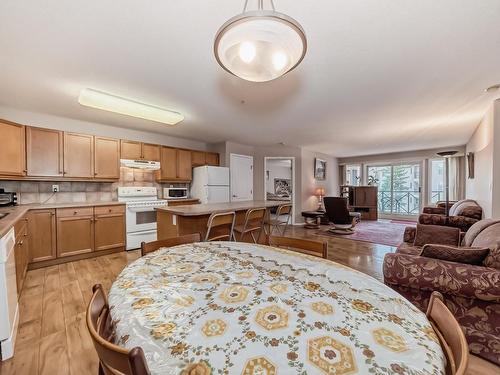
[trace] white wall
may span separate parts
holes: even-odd
[[[0,118],[22,124],[27,125],[66,131],[124,139],[133,140],[176,147],[186,148],[198,150],[207,150],[207,143],[180,138],[172,137],[167,135],[123,128],[97,123],[83,121],[39,113],[24,111],[0,106]]]
[[[492,217],[496,218],[500,218],[500,115],[500,101],[496,100],[488,110],[467,144],[466,147],[466,152],[473,152],[475,159],[475,174],[474,179],[466,179],[466,198],[474,199],[483,207],[484,213],[484,217],[488,218]]]
[[[274,179],[292,179],[292,168],[291,170],[292,165],[291,160],[282,160],[278,159],[274,160],[272,159],[268,159],[266,165],[266,192],[274,193]],[[267,172],[269,172],[269,176],[267,178]],[[287,162],[288,166],[283,164]]]
[[[339,182],[338,178],[339,174],[338,169],[338,162],[337,158],[327,155],[303,149],[302,150],[302,202],[302,210],[313,210],[317,208],[318,204],[318,200],[315,195],[315,190],[319,187],[324,187],[326,196],[338,196],[339,192]],[[322,181],[314,179],[314,161],[316,157],[327,161],[326,180]]]

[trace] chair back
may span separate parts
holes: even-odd
[[[234,238],[234,226],[236,214],[233,210],[232,212],[212,213],[209,218],[207,224],[207,231],[205,237],[205,241],[216,241],[226,239],[230,241]],[[213,236],[211,232],[215,232]]]
[[[175,237],[154,241],[146,243],[147,242],[141,242],[141,257],[147,254],[155,251],[163,247],[171,247],[179,245],[197,242],[201,242],[201,235],[198,233],[191,234]]]
[[[327,218],[328,217],[329,221],[335,224],[348,224],[352,223],[352,218],[349,213],[348,206],[348,202],[347,198],[341,197],[324,197],[323,200]]]
[[[277,217],[281,216],[286,215],[290,216],[292,212],[292,204],[290,203],[285,203],[287,204],[282,204],[278,206],[276,214]]]
[[[99,359],[100,374],[109,375],[150,375],[143,352],[140,347],[136,347],[130,350],[125,349],[110,342],[111,336],[111,320],[109,306],[101,284],[97,284],[92,288],[93,294],[87,309],[86,316],[86,321],[88,329]]]
[[[328,255],[328,243],[325,241],[319,241],[309,240],[298,238],[287,237],[277,236],[268,236],[268,240],[267,243],[271,246],[290,249],[291,250],[297,250],[297,251],[305,254],[317,256],[322,258],[327,259]]]
[[[459,324],[452,313],[446,306],[444,302],[443,297],[440,292],[432,292],[426,314],[430,321],[438,337],[447,359],[447,374],[452,375],[464,375],[467,369],[469,357],[469,350],[465,336]]]

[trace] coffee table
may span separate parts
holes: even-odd
[[[320,227],[321,220],[324,216],[326,212],[320,211],[304,211],[303,210],[302,215],[304,218],[305,222],[304,227],[310,229],[319,229]]]

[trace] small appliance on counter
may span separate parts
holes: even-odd
[[[17,193],[15,192],[5,192],[3,188],[0,188],[0,206],[10,206],[17,205]]]
[[[202,204],[213,203],[224,203],[230,201],[229,176],[229,168],[225,167],[205,166],[202,166],[193,168],[193,180],[191,184],[191,198],[199,199]]]
[[[171,185],[172,186],[163,189],[163,198],[167,200],[188,199],[189,197],[188,187],[175,187]]]

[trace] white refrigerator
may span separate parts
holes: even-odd
[[[193,176],[190,193],[192,198],[199,199],[202,204],[213,203],[224,203],[230,201],[229,176],[229,168],[225,167],[205,166],[201,166],[193,168]]]

